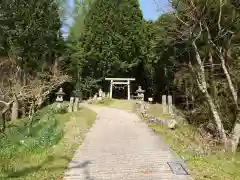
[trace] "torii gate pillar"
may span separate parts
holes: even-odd
[[[113,80],[111,80],[110,87],[110,98],[112,98],[112,94],[113,86]]]
[[[128,85],[127,83],[128,93],[128,100],[130,100],[130,80],[127,81]]]
[[[131,81],[135,81],[135,78],[105,78],[105,80],[109,80],[110,82],[110,98],[112,98],[112,95],[113,87],[115,84],[118,85],[127,85],[128,92],[127,93],[127,97],[128,95],[127,99],[130,100],[130,91],[131,93],[130,83]]]

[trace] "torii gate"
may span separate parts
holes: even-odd
[[[110,98],[112,98],[112,93],[114,85],[127,85],[128,89],[128,100],[130,100],[130,83],[131,81],[135,81],[135,78],[105,78],[105,80],[109,80],[110,82]]]

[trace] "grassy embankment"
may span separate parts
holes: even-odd
[[[214,150],[209,148],[208,141],[200,136],[194,128],[186,124],[182,123],[174,130],[170,130],[157,124],[149,125],[156,133],[162,136],[167,144],[185,160],[189,167],[191,176],[196,180],[236,180],[240,179],[240,151],[233,157],[224,153],[222,153],[214,148]],[[131,110],[135,112],[135,101],[113,100],[106,100],[101,104],[109,107],[113,107],[123,109]],[[160,104],[155,104],[150,106],[148,113],[156,117],[169,118],[169,116],[162,113],[162,109]]]
[[[83,140],[85,135],[95,120],[96,114],[88,109],[83,108],[77,112],[71,113],[60,114],[51,110],[51,105],[40,110],[35,118],[31,127],[29,127],[29,123],[25,120],[17,120],[11,124],[10,124],[5,136],[0,138],[0,179],[39,180],[53,180],[62,179],[64,172],[64,170],[73,156],[75,151]]]

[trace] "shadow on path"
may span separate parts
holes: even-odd
[[[72,167],[69,169],[83,169],[84,175],[84,180],[95,180],[95,178],[91,177],[89,171],[88,165],[91,164],[91,161],[87,160],[85,161],[82,163],[81,163],[78,165]]]

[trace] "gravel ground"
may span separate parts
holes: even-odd
[[[143,122],[133,113],[118,109],[103,107],[98,107],[87,105],[88,107],[97,112],[98,116],[96,121],[89,133],[87,135],[81,147],[77,151],[65,174],[64,180],[135,180],[190,180],[191,178],[185,175],[174,175],[166,162],[179,160],[168,146],[166,146],[161,138],[157,135]]]

